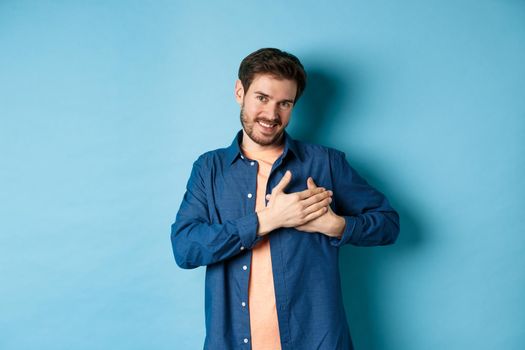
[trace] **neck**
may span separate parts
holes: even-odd
[[[243,137],[242,139],[241,148],[249,152],[251,151],[256,152],[275,150],[283,149],[284,145],[284,132],[276,142],[272,144],[268,145],[261,145],[252,140],[243,129]]]

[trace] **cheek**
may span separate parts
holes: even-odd
[[[250,117],[255,117],[259,114],[261,113],[262,109],[255,105],[250,105],[246,106],[245,104],[244,112]]]
[[[281,115],[283,125],[287,125],[289,122],[291,118],[291,111],[287,111],[289,112],[283,112]]]

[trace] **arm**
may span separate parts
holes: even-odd
[[[399,235],[399,215],[390,205],[386,197],[380,192],[368,184],[346,161],[344,153],[340,152],[330,152],[330,163],[331,167],[335,206],[334,211],[345,220],[345,226],[340,239],[332,237],[331,242],[335,247],[348,243],[359,246],[371,246],[393,244]]]
[[[293,176],[288,170],[279,183],[272,191],[273,199],[267,207],[258,212],[254,212],[235,220],[228,220],[221,224],[210,224],[206,192],[210,190],[203,176],[202,166],[199,159],[194,164],[184,197],[175,222],[172,226],[171,239],[175,259],[178,265],[183,268],[194,268],[200,266],[212,264],[239,254],[244,249],[251,249],[259,240],[263,236],[280,227],[293,227],[314,219],[325,213],[332,193],[323,188],[309,189],[301,192],[286,194],[284,190]]]
[[[296,228],[301,231],[310,232],[318,232],[330,237],[331,244],[338,246],[348,243],[363,246],[384,245],[394,243],[399,233],[399,216],[390,205],[384,195],[367,184],[346,161],[343,153],[330,155],[330,161],[335,202],[335,213],[329,205],[325,214]],[[317,187],[311,177],[307,181],[307,188],[312,189]]]
[[[218,262],[238,254],[245,248],[249,249],[254,245],[257,239],[256,233],[258,225],[258,219],[255,212],[235,220],[228,220],[221,224],[211,224],[209,218],[208,202],[206,193],[211,189],[203,176],[202,161],[201,158],[194,163],[191,175],[187,185],[187,189],[176,217],[175,223],[171,226],[171,239],[174,256],[177,263],[181,268],[194,268]]]

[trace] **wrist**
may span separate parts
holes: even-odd
[[[258,224],[257,235],[260,236],[265,236],[278,227],[274,224],[276,221],[272,216],[270,211],[268,207],[265,208],[257,212],[258,220]]]
[[[342,237],[344,230],[346,226],[346,220],[341,216],[334,214],[333,216],[332,225],[330,225],[330,236],[335,237],[339,239]]]

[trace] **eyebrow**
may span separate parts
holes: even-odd
[[[268,98],[272,98],[273,97],[260,91],[256,91],[253,93],[261,95]],[[277,102],[288,102],[292,104],[294,104],[294,100],[288,99],[284,99],[280,101]]]

